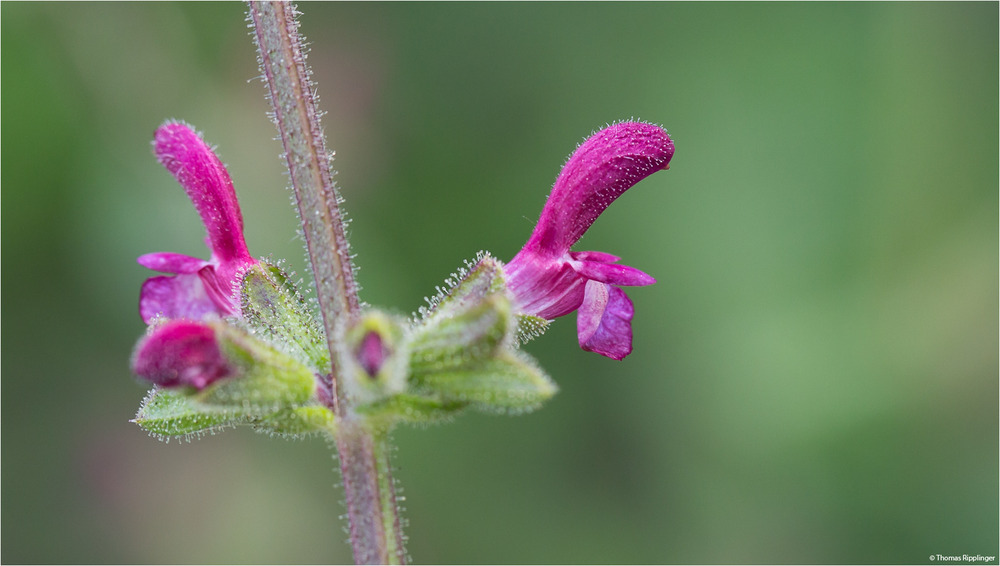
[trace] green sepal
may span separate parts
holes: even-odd
[[[422,316],[418,322],[425,324],[434,319],[450,316],[451,311],[458,310],[481,301],[488,296],[496,294],[506,294],[506,281],[503,270],[503,264],[486,252],[479,252],[474,263],[466,262],[468,267],[461,269],[446,280],[447,291],[440,290],[437,296],[429,300],[429,307],[418,310]],[[522,313],[515,313],[516,329],[511,346],[516,348],[543,334],[548,328],[551,321],[538,316]]]
[[[430,318],[413,333],[410,349],[410,372],[418,382],[422,375],[454,369],[492,357],[509,342],[509,335],[513,322],[509,301],[503,293],[496,293],[481,298],[475,303],[468,303],[448,309],[447,315],[443,312]]]
[[[239,425],[245,423],[245,415],[229,408],[202,406],[182,391],[153,388],[144,400],[133,422],[152,434],[166,437],[177,436],[186,436]]]
[[[231,407],[207,405],[199,402],[185,390],[172,390],[156,388],[147,396],[133,422],[149,433],[164,437],[193,436],[230,427],[248,425],[262,432],[290,436],[300,436],[321,431],[333,434],[335,426],[333,413],[325,407],[317,405],[284,409],[271,414],[260,414],[252,410],[242,410]]]
[[[558,389],[555,383],[527,356],[511,351],[505,351],[492,358],[464,367],[421,375],[419,390],[428,392],[445,404],[449,403],[470,404],[474,407],[484,411],[518,412],[533,410],[554,395]]]
[[[288,275],[279,267],[262,260],[247,270],[243,277],[240,289],[241,312],[243,320],[255,334],[270,343],[280,345],[288,354],[313,366],[317,372],[326,373],[330,372],[330,357],[325,335],[299,291]]]
[[[250,419],[248,424],[259,431],[286,436],[300,436],[318,432],[335,433],[335,418],[333,412],[325,406],[314,405],[283,410],[271,415],[263,417],[257,417]]]
[[[517,327],[516,336],[516,342],[518,346],[522,345],[539,336],[545,333],[551,323],[551,321],[538,316],[521,313],[516,316]]]
[[[307,404],[316,391],[316,378],[312,370],[291,356],[256,338],[239,328],[225,322],[218,321],[209,323],[215,330],[220,350],[228,363],[235,369],[233,375],[217,381],[199,392],[192,394],[194,400],[203,405],[227,407],[254,415],[270,414],[286,408]]]
[[[359,409],[359,412],[363,414],[372,422],[387,428],[398,422],[413,424],[435,423],[447,420],[466,408],[467,403],[462,403],[409,394],[398,394]]]
[[[428,411],[428,417],[455,412],[467,406],[494,412],[516,412],[534,409],[556,393],[557,387],[528,356],[519,354],[512,348],[544,331],[549,322],[538,317],[522,315],[516,317],[506,290],[502,264],[487,254],[481,254],[478,261],[454,283],[449,291],[432,302],[432,307],[414,327],[410,344],[410,372],[411,392],[419,398],[448,407],[448,411]]]
[[[433,308],[428,314],[432,316],[437,315],[447,316],[448,311],[464,309],[481,301],[487,296],[499,293],[504,293],[506,286],[503,273],[503,264],[487,253],[481,252],[477,257],[477,262],[466,270],[460,270],[459,274],[454,274],[454,279],[447,281],[450,285],[450,289],[445,294],[434,301]]]

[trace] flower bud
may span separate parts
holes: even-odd
[[[248,425],[277,434],[298,435],[332,427],[332,414],[316,402],[317,379],[312,370],[292,357],[251,335],[244,329],[230,322],[219,320],[205,321],[175,320],[153,327],[136,349],[132,366],[138,376],[158,386],[147,397],[134,421],[149,432],[167,437],[196,434],[210,430],[239,425]]]
[[[181,390],[189,389],[199,403],[224,407],[249,408],[260,414],[305,403],[314,395],[316,384],[314,373],[300,362],[249,334],[243,329],[222,320],[203,322],[174,320],[155,327],[139,344],[133,357],[132,369],[139,377],[162,387]]]
[[[361,343],[355,352],[355,356],[362,368],[369,377],[373,378],[377,377],[384,363],[391,353],[384,340],[381,334],[374,330],[368,330],[362,339]]]
[[[369,404],[404,391],[406,387],[408,357],[405,344],[403,327],[400,322],[386,314],[378,311],[369,311],[345,331],[341,347],[340,358],[346,391],[358,404]]]
[[[139,343],[132,360],[132,371],[142,379],[163,387],[192,387],[200,391],[217,380],[233,374],[234,370],[222,354],[213,329],[207,324],[185,320],[175,320],[156,327]]]

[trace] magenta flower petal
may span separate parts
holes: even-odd
[[[197,274],[181,274],[174,276],[160,276],[149,278],[143,283],[140,294],[140,316],[146,324],[150,324],[156,316],[174,319],[184,318],[194,320],[200,320],[213,313],[219,314],[219,307],[206,290],[201,277]]]
[[[169,252],[154,253],[146,254],[137,258],[137,262],[144,267],[160,272],[180,274],[185,273],[195,273],[210,263],[201,259],[181,254]]]
[[[513,293],[518,311],[548,319],[551,319],[571,313],[578,308],[583,299],[583,287],[586,281],[571,266],[568,262],[558,262],[548,261],[531,254],[519,255],[504,267],[508,280],[508,289]]]
[[[201,323],[180,320],[170,322],[158,327],[140,342],[133,357],[132,369],[135,374],[154,384],[166,387],[192,386],[200,390],[217,380],[233,373],[219,348],[214,331],[211,327]]]
[[[647,274],[635,268],[619,264],[590,261],[574,262],[573,267],[576,272],[587,279],[610,284],[626,286],[645,286],[655,283],[655,279]]]
[[[577,261],[588,261],[608,263],[614,263],[620,261],[619,257],[605,252],[589,251],[584,251],[580,252],[570,252],[569,254],[571,258]]]
[[[586,232],[600,214],[625,191],[652,173],[668,168],[674,149],[673,143],[663,128],[652,124],[627,122],[611,126],[591,136],[572,155],[564,166],[552,189],[535,230],[525,247],[543,253],[562,255]]]
[[[634,313],[633,304],[624,291],[617,287],[593,281],[587,281],[584,300],[578,311],[578,337],[581,348],[619,361],[632,352],[632,336],[631,323]]]
[[[355,354],[361,366],[369,377],[376,377],[391,352],[385,344],[380,334],[375,331],[369,331],[364,337]]]
[[[524,247],[504,268],[508,287],[518,312],[549,319],[565,315],[579,308],[578,325],[581,348],[620,360],[631,352],[631,321],[634,311],[631,301],[618,286],[642,286],[654,283],[655,279],[638,269],[617,263],[619,257],[603,252],[573,252],[569,250],[609,205],[629,188],[656,171],[667,169],[675,147],[664,129],[656,125],[634,122],[625,122],[611,126],[591,136],[570,157],[556,181],[535,228]]]
[[[159,128],[155,135],[154,150],[159,160],[175,177],[185,190],[197,209],[207,230],[214,259],[219,263],[251,260],[243,235],[243,221],[230,176],[210,147],[188,125],[177,122],[168,122]]]
[[[155,271],[178,274],[173,277],[155,277],[145,281],[140,294],[140,315],[147,324],[156,316],[199,320],[212,315],[231,316],[240,313],[235,297],[235,288],[243,272],[257,261],[250,256],[243,235],[243,221],[231,180],[225,168],[211,149],[188,125],[170,121],[157,130],[154,141],[154,150],[159,160],[175,177],[182,186],[200,214],[208,235],[207,242],[211,250],[211,259],[207,261],[177,253],[165,252],[147,254],[137,258],[140,264]]]

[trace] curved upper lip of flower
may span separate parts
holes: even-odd
[[[168,169],[182,186],[197,210],[207,231],[206,242],[211,251],[211,260],[205,260],[171,252],[146,254],[138,258],[138,263],[150,269],[176,275],[149,278],[144,284],[140,296],[140,315],[148,324],[157,314],[172,318],[201,318],[207,314],[232,315],[239,311],[233,299],[233,287],[240,273],[255,262],[247,248],[243,233],[243,220],[231,179],[226,169],[214,152],[190,126],[182,122],[168,121],[157,129],[154,138],[154,152],[162,165]]]
[[[631,320],[633,312],[631,301],[617,286],[639,286],[653,284],[656,280],[639,270],[619,263],[617,256],[601,252],[570,252],[571,248],[615,199],[644,178],[668,167],[674,151],[674,144],[663,128],[652,124],[637,122],[623,122],[608,127],[592,135],[568,159],[556,181],[543,209],[537,224],[524,247],[505,267],[509,288],[519,311],[545,318],[555,318],[579,309],[578,330],[581,347],[619,360],[631,351]]]
[[[551,191],[534,230],[524,249],[548,255],[562,256],[579,240],[603,211],[624,192],[646,177],[657,171],[667,169],[674,151],[674,145],[664,129],[656,125],[638,122],[623,122],[608,127],[594,134],[578,147],[566,162]]]

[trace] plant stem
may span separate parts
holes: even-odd
[[[315,96],[298,33],[297,11],[293,5],[281,2],[252,2],[248,8],[254,27],[261,68],[269,89],[275,123],[281,138],[307,247],[331,358],[331,392],[329,404],[337,418],[336,443],[347,503],[351,542],[356,564],[404,564],[406,557],[390,462],[390,448],[384,433],[371,430],[351,408],[349,400],[339,392],[338,330],[359,314],[360,306],[343,220],[338,207],[340,200],[329,165],[330,161],[315,105]]]
[[[358,419],[339,422],[336,439],[345,487],[346,502],[351,520],[350,533],[356,564],[406,564],[406,558],[389,457],[391,448],[384,434],[371,431]],[[358,481],[347,482],[348,477],[356,478]]]
[[[330,161],[315,105],[315,96],[298,33],[295,5],[282,2],[250,2],[250,16],[253,20],[261,68],[268,85],[276,125],[282,142],[316,285],[317,296],[331,353],[335,352],[336,331],[339,322],[356,316],[360,309],[349,248],[339,207],[340,199],[329,165]],[[333,355],[334,375],[337,375],[336,359]]]

